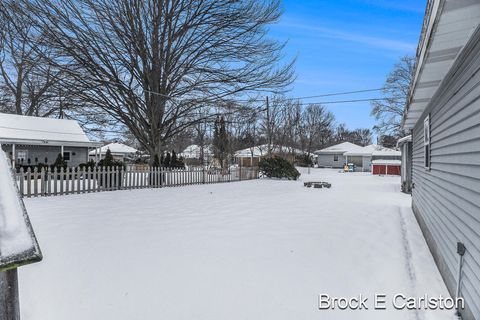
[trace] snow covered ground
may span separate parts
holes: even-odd
[[[440,319],[454,319],[453,311],[400,311],[393,308],[389,300],[396,293],[418,297],[428,294],[434,296],[449,296],[410,209],[410,196],[400,193],[400,178],[375,176],[365,173],[339,173],[335,170],[312,169],[311,175],[304,173],[299,181],[259,180],[231,183],[148,190],[118,191],[84,195],[27,199],[26,203],[44,255],[44,262],[19,269],[22,316],[23,320],[150,319],[220,320],[251,319]],[[339,297],[368,296],[369,310],[318,310],[318,296],[320,292]],[[377,294],[387,294],[387,310],[373,311],[373,296]],[[303,187],[303,181],[331,181],[332,189],[309,189]]]

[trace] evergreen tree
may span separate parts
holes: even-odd
[[[171,165],[171,157],[170,153],[167,152],[167,153],[164,159],[163,166],[166,167],[170,167]]]
[[[52,167],[55,168],[62,168],[60,167],[66,168],[67,166],[67,164],[63,157],[64,156],[60,153],[59,153]]]
[[[160,167],[160,162],[159,158],[157,154],[155,154],[154,159],[152,166],[155,167]]]
[[[178,167],[178,163],[177,156],[174,150],[172,150],[171,162],[171,166],[174,167]]]
[[[110,150],[111,149],[107,149],[105,156],[105,157],[102,164],[103,166],[107,166],[109,167],[113,166],[114,162],[113,156]]]
[[[217,117],[214,124],[214,133],[213,144],[214,154],[215,158],[219,161],[223,169],[226,164],[226,160],[228,153],[228,135],[225,124],[225,120],[223,116],[221,117]]]

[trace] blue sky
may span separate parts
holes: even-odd
[[[296,72],[297,78],[288,96],[306,96],[326,93],[378,88],[382,87],[386,77],[396,61],[405,54],[414,54],[417,44],[423,19],[426,0],[283,0],[284,14],[279,23],[271,27],[271,36],[282,41],[289,40],[285,49],[286,59],[297,56]],[[346,123],[350,129],[361,127],[371,128],[376,122],[370,115],[370,103],[361,103],[328,105],[328,109],[334,113],[338,123]],[[325,101],[368,98],[380,96],[379,92],[346,96],[313,99],[304,101]]]

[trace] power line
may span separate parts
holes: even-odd
[[[333,96],[345,95],[358,93],[373,92],[379,91],[383,90],[383,88],[380,88],[376,89],[369,89],[352,91],[340,92],[322,94],[309,96],[305,96],[286,98],[281,99],[284,100],[289,100],[287,101],[294,100],[299,100],[315,98]],[[266,101],[263,99],[256,99],[250,100],[244,99],[246,100],[236,100],[239,101],[251,102]]]
[[[347,103],[362,102],[379,101],[388,100],[393,101],[391,100],[396,100],[398,99],[386,98],[372,98],[368,99],[364,99],[348,100],[328,101],[310,102],[305,102],[299,103],[299,105],[303,105],[320,104],[332,104]]]
[[[334,96],[354,94],[359,93],[374,92],[383,90],[385,88],[377,88],[375,89],[366,89],[350,91],[339,92],[320,94],[316,95],[295,97],[281,99],[289,101],[294,100],[310,99],[314,98]],[[141,89],[141,90],[150,94],[156,95],[173,100],[180,100],[180,98],[174,97],[149,90]],[[233,99],[233,102],[262,102],[266,100],[263,98],[261,99]],[[232,99],[221,99],[217,97],[213,97],[215,101],[207,101],[212,102],[218,101],[225,102],[232,101]],[[187,98],[186,101],[190,100],[194,101],[196,98]],[[117,84],[110,81],[102,81],[110,83]],[[201,98],[201,100],[204,99],[208,100],[208,98]]]

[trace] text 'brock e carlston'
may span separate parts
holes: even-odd
[[[343,297],[331,297],[327,294],[319,294],[318,299],[318,308],[321,310],[367,310],[371,308],[377,310],[387,310],[390,306],[399,310],[405,309],[410,310],[419,309],[428,310],[441,310],[464,309],[464,301],[462,297],[457,298],[445,297],[441,295],[437,297],[425,295],[418,297],[409,297],[403,294],[399,293],[394,295],[389,300],[386,294],[375,294],[371,300],[367,297],[361,294],[357,296],[347,298]]]

